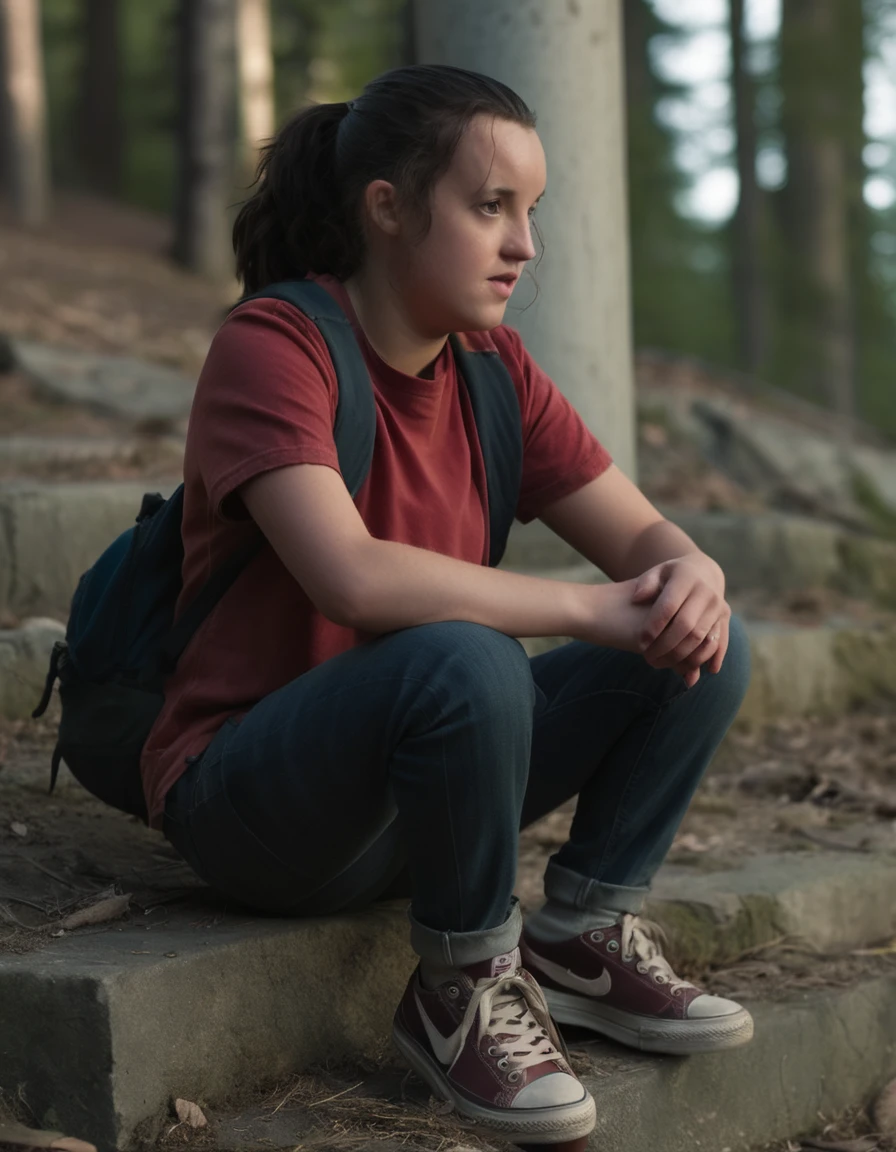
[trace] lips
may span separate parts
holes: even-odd
[[[504,274],[503,275],[489,278],[488,282],[492,284],[499,295],[505,299],[509,299],[513,291],[518,278],[515,274]]]

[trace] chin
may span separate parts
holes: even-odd
[[[467,313],[463,316],[458,318],[458,325],[454,327],[452,331],[490,331],[503,323],[506,310],[506,303],[498,306],[485,306]]]

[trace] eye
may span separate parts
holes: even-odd
[[[480,205],[481,209],[486,215],[497,216],[500,211],[500,200],[493,200]]]

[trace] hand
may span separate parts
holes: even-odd
[[[636,653],[640,652],[642,639],[651,609],[651,604],[635,604],[636,579],[616,583],[581,586],[583,611],[580,626],[570,635],[595,645]]]
[[[640,649],[649,665],[658,668],[673,668],[683,676],[689,687],[696,683],[703,667],[714,673],[720,671],[727,649],[731,610],[724,598],[724,578],[717,564],[703,553],[695,553],[657,565],[644,573],[636,582],[633,604],[651,604],[643,630]]]

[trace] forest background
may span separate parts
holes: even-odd
[[[634,340],[637,347],[691,355],[804,397],[896,437],[896,0],[623,0]],[[174,217],[182,210],[182,142],[191,110],[183,92],[183,40],[193,0],[42,0],[41,17],[52,186],[85,190]],[[276,124],[308,100],[347,99],[375,74],[412,58],[412,6],[405,0],[269,0]],[[247,183],[235,97],[226,115],[232,120],[232,203],[238,202]],[[175,245],[172,256],[196,267],[196,256]]]

